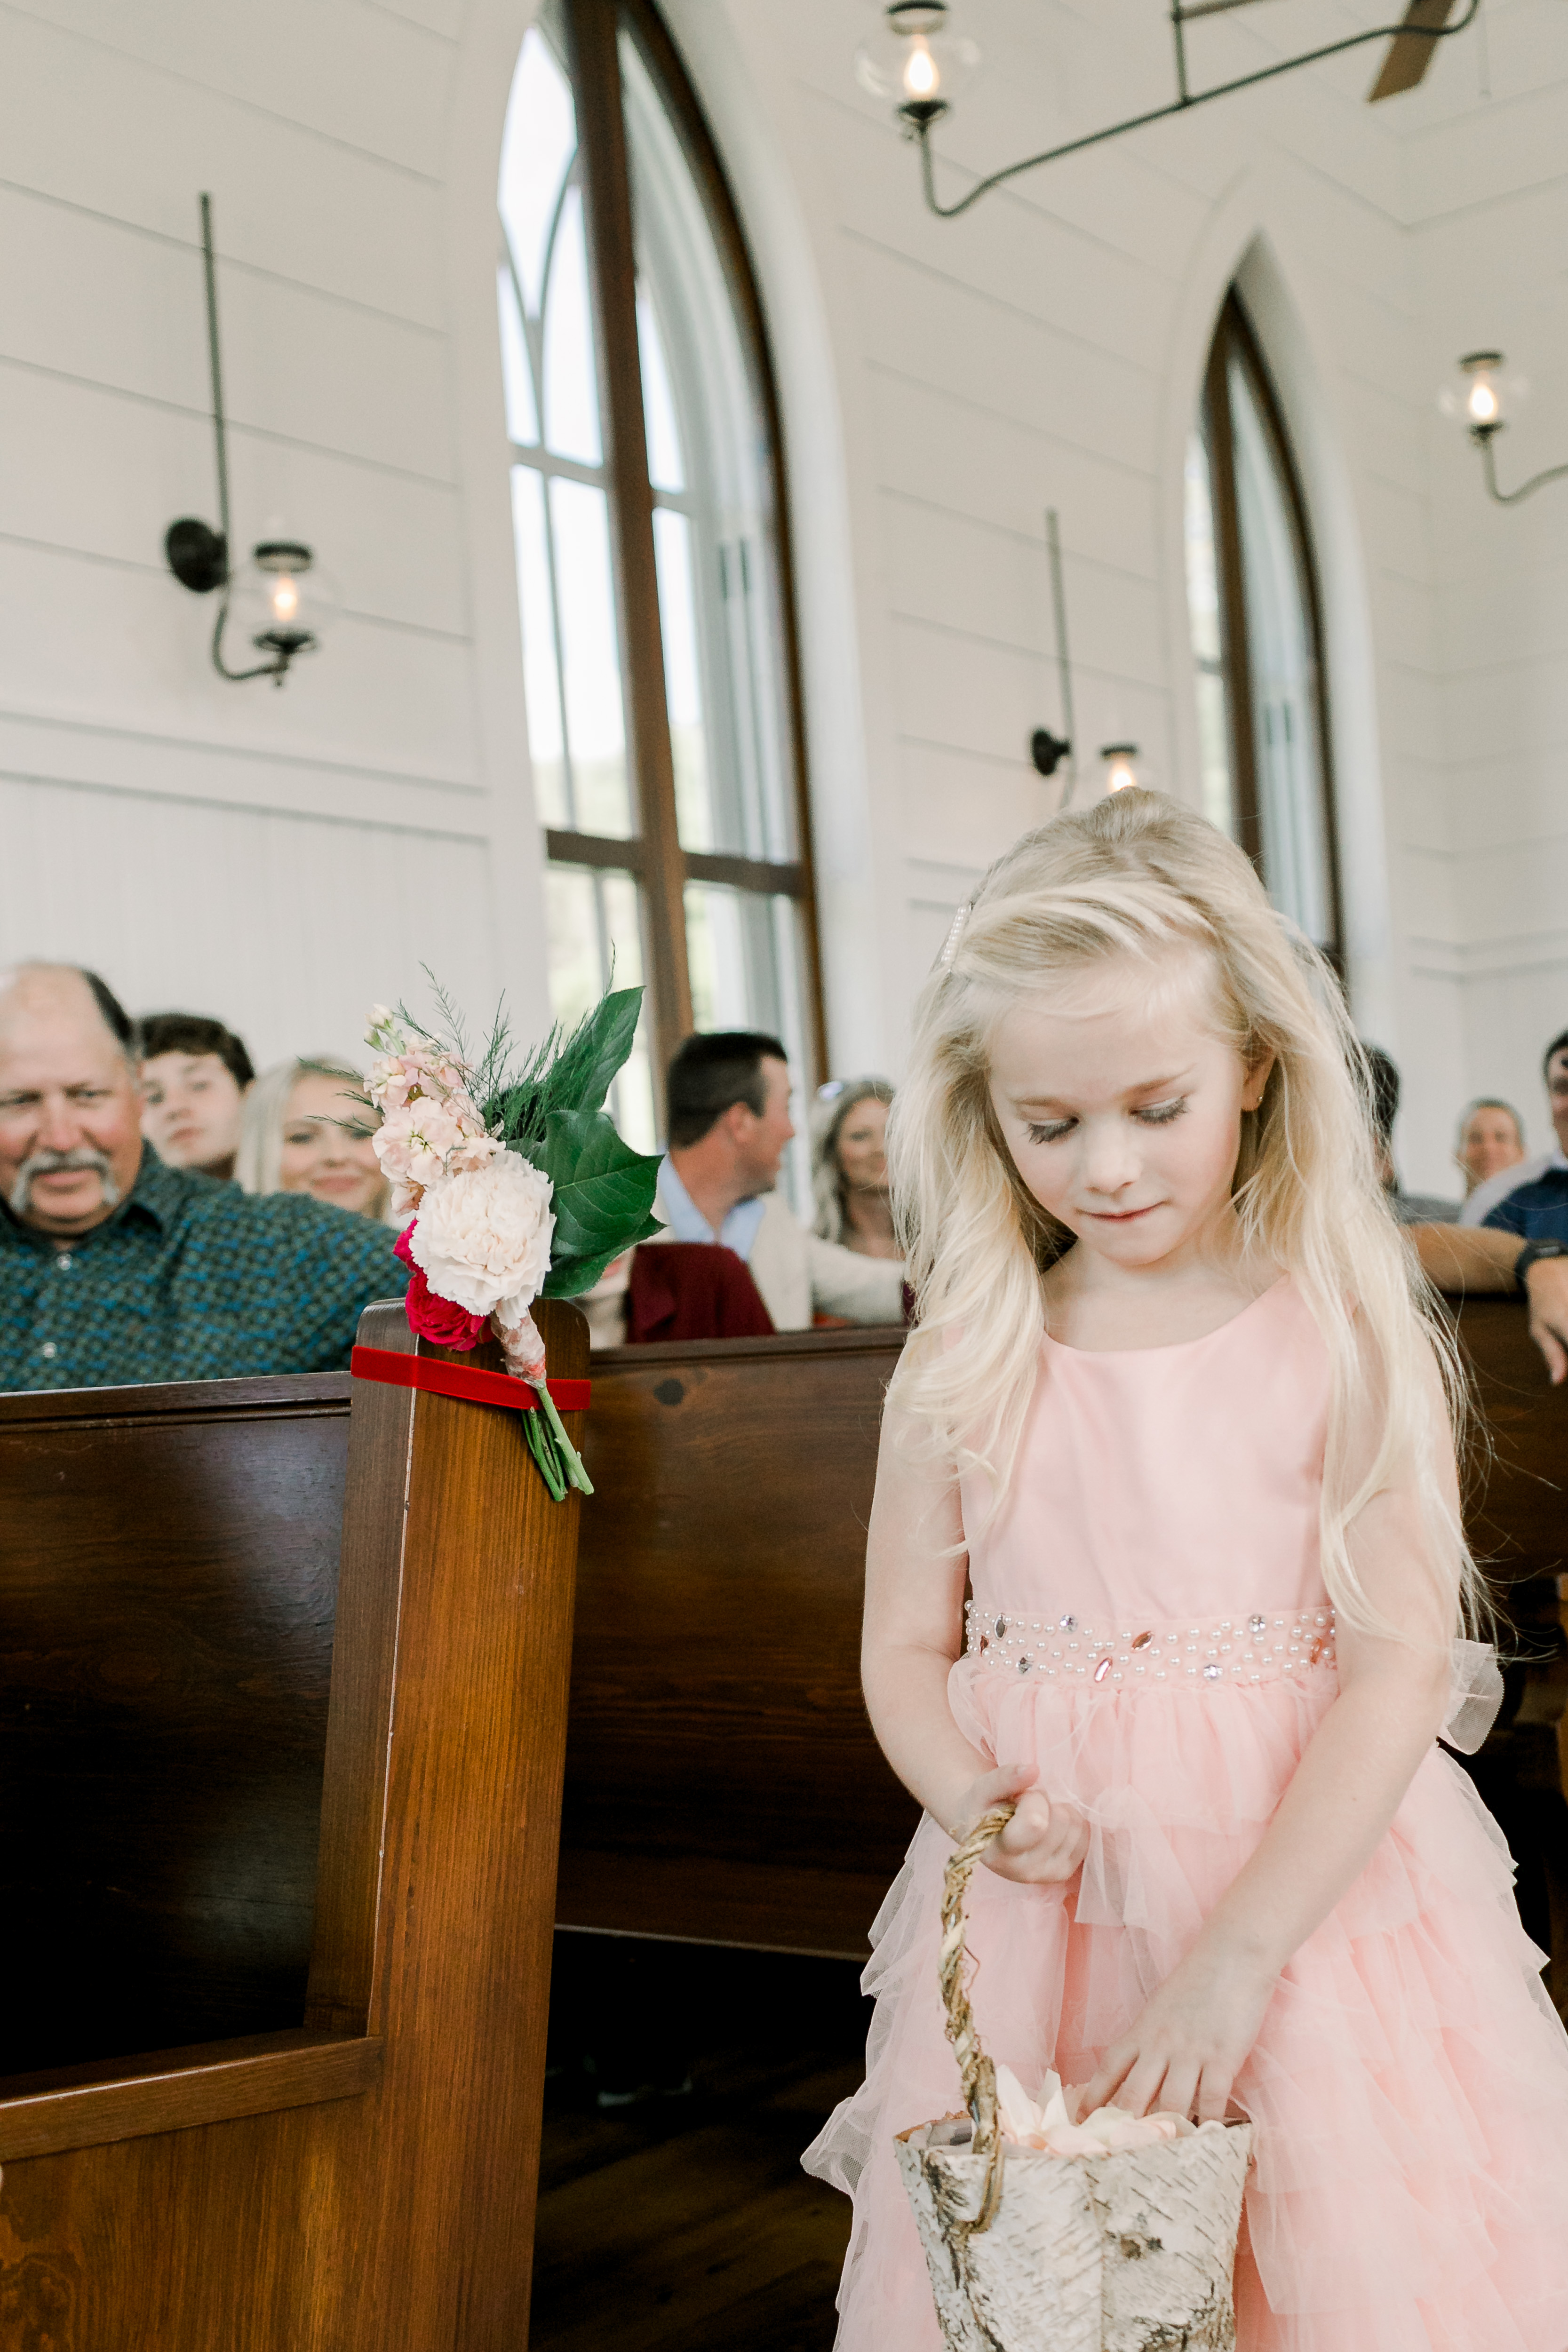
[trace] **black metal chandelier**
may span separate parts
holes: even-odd
[[[1423,79],[1438,42],[1467,29],[1479,14],[1480,0],[1467,0],[1456,17],[1459,0],[1410,0],[1401,23],[1370,28],[1212,87],[1194,89],[1189,70],[1187,28],[1197,22],[1259,4],[1258,0],[1171,0],[1167,11],[1173,42],[1176,94],[1168,103],[1037,152],[987,174],[951,205],[940,202],[936,192],[931,133],[980,59],[976,45],[954,26],[948,0],[889,0],[882,23],[858,51],[857,70],[862,84],[876,95],[891,98],[907,136],[919,142],[924,201],[938,217],[952,218],[969,210],[986,192],[1024,173],[1209,102],[1375,41],[1389,41],[1391,48],[1368,98],[1373,102],[1413,88]]]

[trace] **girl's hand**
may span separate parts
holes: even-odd
[[[1255,1962],[1223,1951],[1206,1952],[1200,1947],[1188,1956],[1153,1996],[1128,2035],[1110,2047],[1083,2094],[1079,2112],[1086,2115],[1110,2102],[1135,2116],[1160,2109],[1205,2120],[1224,2120],[1236,2078],[1254,2045],[1278,1979]]]
[[[1034,1783],[1033,1767],[1003,1768],[973,1780],[958,1801],[956,1836],[961,1841],[986,1811],[1010,1799],[1017,1799],[1014,1817],[984,1854],[984,1865],[1008,1880],[1024,1883],[1051,1883],[1069,1879],[1080,1866],[1088,1847],[1088,1823],[1074,1806],[1060,1802],[1054,1805]]]

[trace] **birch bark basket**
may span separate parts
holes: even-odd
[[[899,2136],[895,2150],[921,2236],[947,2352],[1232,2352],[1236,2340],[1232,2283],[1241,2202],[1252,2142],[1251,2125],[1210,2123],[1187,2137],[1089,2158],[1066,2158],[1002,2140],[993,2064],[980,2048],[963,1983],[963,1894],[975,1864],[1012,1814],[1010,1805],[986,1814],[947,1865],[940,1985],[969,2111],[967,2117],[940,2119]]]

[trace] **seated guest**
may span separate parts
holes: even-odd
[[[1529,1303],[1531,1336],[1541,1349],[1554,1385],[1568,1380],[1568,1032],[1563,1032],[1546,1049],[1543,1066],[1556,1143],[1554,1150],[1520,1163],[1478,1185],[1466,1202],[1458,1223],[1437,1222],[1417,1227],[1412,1235],[1424,1272],[1437,1287],[1458,1294],[1523,1291]]]
[[[332,1206],[382,1220],[387,1217],[390,1188],[380,1169],[369,1134],[353,1132],[353,1122],[373,1117],[354,1097],[363,1087],[363,1075],[323,1055],[278,1064],[258,1079],[246,1102],[236,1168],[237,1180],[247,1193],[304,1192]]]
[[[401,1296],[408,1278],[386,1230],[304,1196],[254,1199],[195,1171],[164,1166],[140,1133],[142,1100],[132,1023],[100,978],[74,967],[30,963],[0,973],[0,1389],[68,1389],[345,1368],[362,1309],[373,1300]]]
[[[725,1245],[746,1265],[776,1330],[809,1329],[815,1310],[860,1324],[895,1324],[903,1320],[902,1263],[866,1256],[803,1229],[775,1190],[782,1156],[795,1131],[790,1118],[790,1076],[784,1049],[777,1039],[759,1033],[728,1032],[694,1035],[679,1048],[670,1064],[668,1086],[668,1150],[662,1167],[654,1212],[668,1230],[662,1242]]]
[[[137,1024],[143,1102],[142,1130],[167,1166],[196,1169],[219,1180],[232,1179],[239,1133],[242,1101],[256,1075],[245,1044],[220,1022],[205,1016],[169,1013],[148,1015]]]
[[[1455,1160],[1464,1175],[1467,1202],[1480,1186],[1519,1166],[1525,1159],[1522,1123],[1512,1107],[1496,1098],[1477,1098],[1462,1115]]]
[[[1547,1182],[1549,1189],[1562,1180],[1564,1192],[1568,1193],[1568,1032],[1563,1032],[1547,1047],[1543,1061],[1549,1111],[1556,1139],[1553,1148],[1526,1159],[1521,1151],[1518,1160],[1480,1181],[1466,1200],[1460,1221],[1464,1225],[1491,1225],[1492,1213],[1526,1188]]]
[[[796,1132],[790,1117],[791,1079],[784,1050],[777,1039],[761,1033],[721,1032],[690,1036],[678,1048],[669,1066],[667,1091],[668,1144],[655,1208],[674,1240],[725,1244],[746,1264],[777,1330],[809,1328],[815,1310],[861,1324],[895,1324],[903,1320],[902,1262],[868,1257],[803,1229],[775,1189],[784,1151]]]
[[[831,1082],[820,1089],[813,1118],[813,1185],[816,1206],[814,1231],[821,1237],[865,1255],[894,1259],[902,1255],[893,1228],[885,1146],[888,1113],[894,1091],[889,1082],[876,1077],[847,1082]]]
[[[1550,1241],[1568,1246],[1568,1034],[1566,1031],[1549,1045],[1542,1063],[1549,1108],[1556,1139],[1553,1149],[1529,1160],[1523,1160],[1475,1189],[1462,1222],[1516,1234],[1530,1242]]]
[[[1458,1218],[1459,1203],[1433,1196],[1405,1193],[1400,1186],[1392,1153],[1392,1133],[1400,1101],[1401,1081],[1397,1066],[1383,1049],[1372,1045],[1364,1048],[1373,1083],[1372,1115],[1380,1145],[1383,1181],[1395,1222],[1405,1226],[1450,1222]]]

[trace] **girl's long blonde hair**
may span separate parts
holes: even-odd
[[[959,1471],[987,1474],[995,1509],[1006,1489],[1040,1360],[1045,1272],[1073,1239],[1029,1194],[1008,1152],[990,1099],[989,1036],[1007,1005],[1114,957],[1166,962],[1173,952],[1202,950],[1213,967],[1215,1020],[1247,1064],[1275,1056],[1258,1110],[1245,1114],[1232,1193],[1247,1258],[1290,1274],[1324,1338],[1331,1373],[1321,1520],[1321,1564],[1329,1598],[1348,1622],[1371,1632],[1394,1633],[1365,1594],[1346,1548],[1349,1524],[1376,1493],[1413,1472],[1427,1527],[1426,1558],[1452,1624],[1487,1612],[1483,1591],[1447,1494],[1436,1449],[1449,1433],[1435,1402],[1436,1361],[1456,1443],[1463,1434],[1467,1398],[1454,1348],[1411,1251],[1390,1216],[1373,1158],[1366,1067],[1331,970],[1271,906],[1247,857],[1211,825],[1164,796],[1132,788],[1026,835],[986,875],[954,944],[918,1000],[912,1061],[890,1114],[888,1144],[895,1213],[920,1318],[892,1385],[900,1402]],[[1369,1467],[1352,1483],[1352,1435],[1363,1455],[1368,1430],[1377,1436]]]

